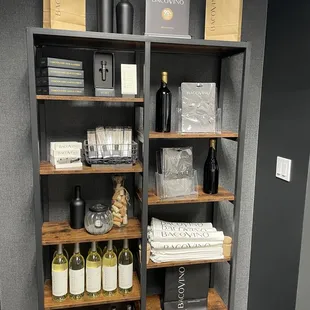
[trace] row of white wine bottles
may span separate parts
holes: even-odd
[[[98,297],[102,293],[108,297],[116,293],[118,289],[121,294],[127,294],[132,291],[133,281],[133,256],[128,246],[128,240],[126,239],[123,244],[123,248],[118,257],[113,248],[113,242],[109,240],[107,248],[101,256],[98,252],[96,242],[92,242],[86,261],[80,252],[79,242],[74,245],[74,252],[69,261],[64,253],[62,245],[58,245],[57,250],[52,262],[52,295],[54,300],[60,302],[66,299],[69,295],[71,299],[79,299],[83,297],[85,293],[90,297],[94,298]]]

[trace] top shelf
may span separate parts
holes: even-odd
[[[109,33],[105,33],[85,31],[75,31],[35,28],[28,28],[27,30],[29,35],[33,37],[35,47],[36,46],[58,46],[76,48],[83,48],[96,50],[101,49],[123,50],[132,52],[144,50],[145,43],[147,42],[151,43],[151,51],[156,52],[179,53],[198,53],[215,54],[219,56],[228,56],[244,52],[248,46],[248,43],[244,42],[217,41],[189,39],[167,38],[145,36],[141,35],[132,35]]]

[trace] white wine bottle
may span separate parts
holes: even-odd
[[[87,257],[86,262],[86,287],[87,295],[90,297],[97,297],[100,295],[101,287],[101,258],[98,252],[97,251],[96,242],[92,242],[91,246],[91,250]]]
[[[128,241],[129,240],[125,239],[123,244],[123,248],[119,255],[118,262],[118,268],[119,276],[118,274],[119,284],[119,290],[121,294],[127,294],[132,291],[133,283],[133,256],[131,251],[129,250]]]
[[[69,262],[69,255],[67,251],[64,247],[62,247],[63,251],[63,254],[67,259]],[[54,259],[57,254],[57,248],[53,255],[53,257]]]
[[[66,257],[64,256],[63,251],[62,245],[58,245],[57,249],[57,253],[52,262],[52,294],[53,300],[58,301],[62,301],[66,299],[68,292],[68,261]]]
[[[102,251],[102,256],[107,252],[108,246],[105,246]],[[118,252],[116,247],[117,246],[113,245],[113,250],[116,255],[117,255],[117,251]]]
[[[76,243],[74,247],[74,252],[69,262],[69,289],[70,297],[73,299],[79,299],[83,297],[84,296],[85,284],[85,261],[83,257],[80,253],[80,250],[79,243]]]
[[[103,254],[103,252],[100,246],[96,243],[96,250],[100,256],[101,258]],[[92,250],[92,248],[90,248],[88,252],[88,254],[90,254]]]
[[[108,241],[108,245],[107,252],[103,255],[102,264],[102,281],[103,291],[104,295],[109,296],[114,295],[112,294],[116,293],[117,287],[117,258],[116,254],[113,250],[113,244],[111,240]]]

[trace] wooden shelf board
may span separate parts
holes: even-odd
[[[117,102],[130,103],[128,102],[137,103],[142,103],[144,102],[144,98],[135,98],[115,97],[102,97],[82,96],[64,96],[44,95],[37,95],[36,98],[38,100],[62,101],[81,101],[102,102]]]
[[[154,263],[151,259],[147,265],[147,269],[165,268],[170,267],[182,266],[193,265],[203,264],[216,263],[221,263],[230,261],[231,259],[230,257],[226,257],[222,259],[201,260],[191,261],[187,260],[183,261],[167,262],[161,263]]]
[[[215,289],[209,289],[208,298],[208,310],[226,310],[228,309],[224,302]],[[162,308],[161,309],[160,297],[157,295],[153,296],[148,296],[147,299],[147,310],[161,310]],[[139,307],[138,310],[140,310]]]
[[[199,187],[198,194],[198,198],[192,197],[186,197],[179,199],[171,199],[163,200],[156,196],[154,190],[150,190],[148,194],[148,205],[163,205],[176,204],[199,203],[213,202],[228,201],[233,201],[235,197],[234,198],[234,194],[227,190],[219,186],[219,190],[218,194],[212,195],[206,194],[203,192],[201,187]],[[141,189],[138,189],[137,194],[141,202],[142,200],[142,193]]]
[[[118,292],[113,296],[109,297],[101,295],[97,298],[91,298],[84,294],[84,297],[79,300],[73,300],[68,297],[62,302],[57,302],[53,301],[52,297],[51,280],[46,281],[44,288],[44,308],[49,310],[56,309],[63,309],[79,307],[88,306],[107,304],[113,303],[128,302],[140,300],[140,284],[136,273],[134,273],[133,283],[133,287],[132,291],[128,294],[124,296]]]
[[[185,139],[206,138],[238,138],[238,133],[229,131],[224,131],[220,134],[214,133],[181,133],[175,132],[165,133],[161,133],[152,131],[151,133],[150,131],[149,138],[152,139]]]
[[[92,235],[88,233],[85,229],[72,229],[68,222],[44,222],[42,228],[42,245],[71,244],[79,242],[80,243],[99,241],[115,240],[132,239],[137,239],[141,238],[141,226],[139,220],[134,218],[128,220],[128,225],[122,228],[118,228],[114,227],[109,233],[102,235]]]
[[[132,166],[121,166],[123,165],[117,166],[96,167],[92,167],[84,166],[82,168],[72,169],[55,169],[55,168],[51,163],[46,161],[42,161],[40,164],[40,175],[59,175],[82,174],[100,174],[123,173],[139,173],[143,171],[142,166],[143,165],[139,162]]]

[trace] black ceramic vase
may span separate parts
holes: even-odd
[[[81,187],[76,185],[75,190],[75,198],[71,201],[70,206],[70,224],[71,228],[75,229],[79,229],[84,227],[85,206],[85,202],[81,197]]]
[[[114,4],[114,0],[97,0],[97,17],[98,31],[101,32],[113,33],[113,19],[114,13],[113,15]]]
[[[117,30],[117,33],[126,34],[133,34],[133,24],[134,10],[132,4],[128,1],[130,0],[122,0],[117,4],[116,9]]]

